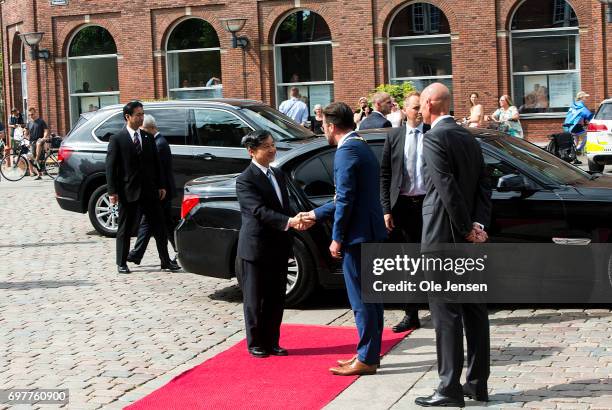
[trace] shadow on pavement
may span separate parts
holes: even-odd
[[[50,288],[48,289],[70,286],[82,287],[83,286],[93,286],[97,283],[93,282],[80,280],[53,281],[51,280],[42,280],[40,281],[34,281],[12,282],[0,282],[0,289],[23,290],[27,290],[45,288]]]
[[[87,241],[67,242],[63,241],[61,242],[46,242],[36,243],[18,244],[0,245],[0,248],[28,248],[45,247],[66,246],[88,244],[94,244],[98,242],[92,241]]]

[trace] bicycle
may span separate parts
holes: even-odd
[[[19,143],[18,147],[13,148],[13,152],[5,155],[0,164],[0,172],[4,178],[10,181],[19,181],[27,174],[30,162],[27,156],[29,149],[26,139],[22,139]]]
[[[57,177],[59,173],[59,162],[57,158],[58,151],[61,144],[62,138],[54,135],[56,134],[51,134],[51,139],[45,142],[44,152],[43,150],[42,156],[38,163],[42,165],[39,168],[41,172],[43,172],[48,176],[53,179]]]

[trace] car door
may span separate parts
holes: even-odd
[[[225,109],[217,108],[195,108],[191,110],[189,123],[188,144],[193,148],[192,169],[192,177],[225,174],[242,172],[251,160],[246,150],[241,144],[242,137],[254,130],[236,115]]]
[[[172,153],[173,171],[176,187],[175,197],[173,200],[173,208],[180,208],[183,195],[183,188],[186,182],[193,179],[193,170],[191,169],[193,165],[193,148],[187,145],[188,113],[188,109],[181,107],[157,107],[155,108],[147,108],[145,113],[152,115],[155,119],[160,133],[165,137],[169,144]]]
[[[553,239],[564,235],[567,230],[566,215],[562,199],[553,190],[542,187],[536,182],[519,169],[502,158],[484,150],[483,152],[485,163],[492,190],[492,217],[489,232],[491,242],[504,243],[524,242],[539,243],[552,243]],[[504,178],[509,178],[516,175],[521,175],[529,189],[515,190],[505,190],[501,188]]]

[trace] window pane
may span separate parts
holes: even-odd
[[[513,65],[514,72],[544,71],[565,70],[572,70],[577,68],[576,59],[576,47],[577,35],[570,35],[568,36],[536,37],[530,38],[518,38],[514,35],[512,39]]]
[[[104,142],[109,142],[110,136],[116,134],[124,128],[126,123],[121,113],[117,113],[104,122],[95,132],[97,138]]]
[[[390,37],[403,37],[408,36],[438,34],[450,34],[450,27],[447,19],[443,12],[438,8],[430,4],[424,3],[418,3],[408,6],[403,9],[397,14],[392,23],[390,29]]]
[[[192,141],[191,145],[215,146],[228,147],[239,147],[243,136],[252,130],[245,123],[234,115],[224,111],[218,110],[194,109],[195,119],[195,129],[193,133],[196,141]]]
[[[119,95],[99,95],[91,94],[93,95],[81,96],[70,96],[72,120],[73,123],[77,121],[81,113],[88,112],[94,112],[103,107],[119,103]]]
[[[169,144],[174,145],[183,145],[186,143],[187,129],[187,110],[182,108],[177,108],[173,109],[146,109],[145,113],[152,115],[155,119],[159,132],[165,137]]]
[[[88,26],[79,31],[75,36],[70,44],[69,57],[108,54],[116,54],[117,51],[115,43],[109,32],[105,29],[99,26]]]
[[[171,99],[184,100],[190,100],[208,98],[222,98],[222,87],[216,87],[211,89],[195,90],[191,90],[187,89],[183,90],[174,90],[169,93]]]
[[[275,44],[280,44],[304,42],[327,41],[331,41],[331,36],[329,28],[324,19],[319,15],[307,10],[302,10],[288,16],[281,24],[278,29],[275,40]]]
[[[579,80],[578,73],[565,73],[561,74],[537,75],[514,75],[514,89],[515,105],[519,108],[519,112],[524,113],[565,112],[571,104],[575,95],[579,90]]]
[[[309,130],[296,123],[291,119],[278,111],[268,106],[263,105],[259,106],[249,105],[242,109],[242,113],[249,118],[249,120],[257,124],[261,128],[270,131],[273,137],[276,141],[285,140],[305,139],[314,136]]]
[[[335,189],[332,178],[324,166],[319,157],[315,157],[301,166],[295,171],[294,180],[296,183],[304,192],[309,197],[332,196],[335,194]]]
[[[511,29],[516,30],[537,29],[559,27],[578,27],[578,21],[575,12],[565,0],[527,0],[518,9],[512,21]]]
[[[293,83],[317,81],[331,81],[333,68],[332,63],[332,50],[331,45],[316,45],[312,46],[281,47],[277,48],[280,59],[276,64],[281,64],[280,68],[281,82],[286,83]]]
[[[218,36],[211,24],[201,19],[192,18],[184,21],[175,27],[168,41],[168,50],[182,50],[187,49],[210,48],[220,47]]]
[[[113,57],[111,58],[73,59],[69,59],[70,75],[70,93],[88,93],[118,91],[119,89],[117,63],[117,59]]]
[[[605,103],[607,104],[602,104],[601,106],[594,117],[594,119],[601,120],[612,120],[612,103]]]
[[[309,108],[309,113],[314,113],[314,105],[319,104],[323,107],[333,102],[333,85],[329,84],[323,84],[319,85],[304,85],[296,86],[300,91],[303,100]],[[282,103],[282,101],[289,99],[289,94],[291,86],[278,86],[278,104]]]
[[[398,78],[405,77],[414,77],[441,76],[452,75],[452,56],[450,44],[432,44],[414,45],[398,43],[392,43],[392,54],[393,52],[395,70],[394,77]]]
[[[179,88],[216,86],[220,86],[221,78],[221,58],[220,51],[203,51],[199,52],[168,53],[167,56],[169,75],[169,89]]]

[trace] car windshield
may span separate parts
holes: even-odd
[[[591,175],[563,161],[541,148],[515,137],[500,137],[495,139],[485,140],[487,144],[502,151],[521,162],[526,164],[531,168],[535,169],[547,177],[556,184],[567,185],[579,184],[592,179]]]
[[[311,138],[315,136],[311,131],[294,122],[290,118],[279,112],[267,106],[249,106],[243,107],[242,112],[251,120],[263,129],[268,130],[272,133],[273,137],[276,141],[284,141],[297,140]]]
[[[601,105],[594,118],[594,119],[599,120],[612,120],[612,103],[606,103]]]

